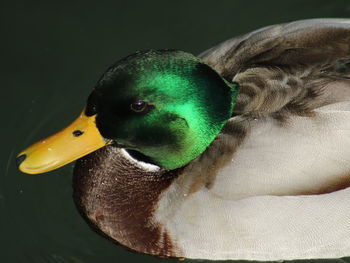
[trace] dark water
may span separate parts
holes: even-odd
[[[16,1],[1,4],[0,13],[1,39],[0,43],[1,49],[1,118],[0,207],[0,263],[34,262],[39,263],[63,262],[76,263],[123,262],[159,262],[163,260],[131,252],[113,244],[91,231],[75,209],[71,196],[72,164],[48,174],[31,176],[22,174],[15,169],[14,157],[20,150],[39,139],[45,137],[70,123],[79,113],[83,107],[87,96],[102,72],[114,61],[137,50],[155,48],[173,48],[185,50],[196,54],[227,38],[267,25],[300,19],[319,17],[350,17],[350,0],[307,0],[269,1],[249,0],[213,1],[131,1],[125,2],[113,0],[90,3],[83,1]]]

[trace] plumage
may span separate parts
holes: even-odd
[[[204,259],[286,260],[299,259],[334,258],[349,256],[350,246],[350,210],[348,205],[350,178],[350,19],[313,19],[266,27],[226,41],[201,54],[199,58],[221,75],[227,83],[239,86],[239,93],[231,116],[214,140],[199,156],[185,165],[174,169],[165,169],[126,149],[109,145],[77,160],[74,172],[74,198],[80,212],[94,228],[114,241],[139,252],[162,256]]]

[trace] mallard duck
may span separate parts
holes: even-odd
[[[167,257],[219,260],[223,259],[278,260],[324,258],[338,258],[350,255],[350,112],[350,19],[316,19],[271,26],[231,39],[208,50],[197,57],[185,52],[174,50],[154,50],[138,52],[115,63],[103,75],[87,100],[87,104],[77,121],[62,131],[29,147],[18,155],[17,161],[20,171],[32,174],[49,171],[77,159],[74,171],[74,198],[79,210],[91,225],[112,240],[138,252]]]

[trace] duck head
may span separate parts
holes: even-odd
[[[215,71],[199,59],[190,54],[181,51],[165,50],[139,52],[122,59],[109,68],[100,79],[89,97],[85,108],[77,120],[60,132],[31,146],[19,154],[17,158],[18,167],[23,172],[33,174],[45,172],[55,169],[109,144],[127,149],[134,154],[168,170],[179,168],[190,162],[202,153],[216,137],[232,114],[233,107],[238,93],[236,84],[227,82]]]

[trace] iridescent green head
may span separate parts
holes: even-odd
[[[166,169],[174,169],[185,165],[201,154],[209,145],[219,133],[231,115],[237,94],[237,88],[234,84],[226,82],[220,75],[199,59],[190,54],[181,51],[162,50],[139,52],[120,60],[106,71],[89,97],[86,112],[87,116],[96,115],[96,124],[103,137],[113,139],[117,145],[121,145],[127,149],[146,157],[156,164]]]

